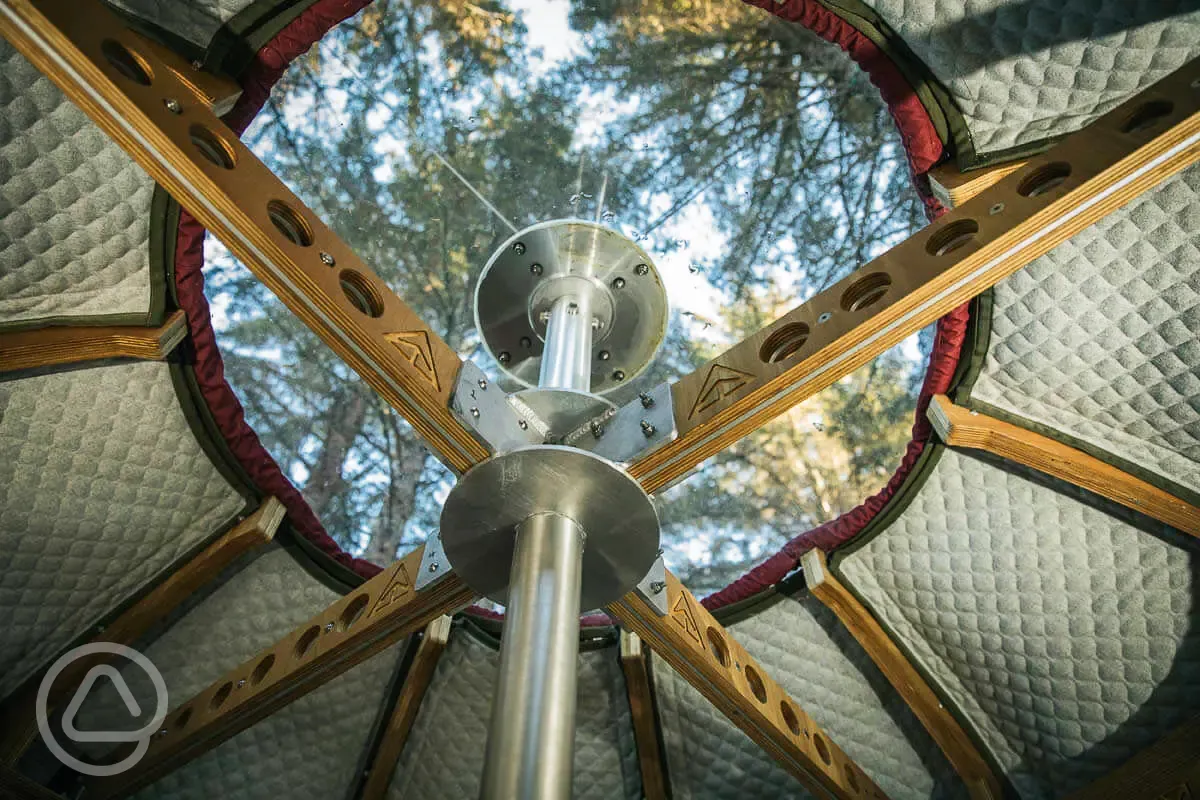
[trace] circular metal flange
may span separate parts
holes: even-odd
[[[517,525],[533,514],[554,513],[569,517],[586,532],[582,569],[580,612],[600,608],[622,597],[644,577],[657,557],[660,528],[654,505],[638,483],[616,464],[586,451],[554,445],[542,445],[511,451],[486,460],[468,471],[451,490],[442,510],[440,536],[446,557],[469,588],[500,604],[506,603]]]
[[[576,431],[583,425],[610,411],[615,412],[617,404],[597,395],[565,389],[547,389],[535,388],[517,392],[508,398],[511,403],[524,405],[532,411],[535,417],[547,426],[544,436],[544,441],[554,442]]]
[[[522,230],[504,243],[490,258],[477,284],[475,298],[475,321],[485,347],[508,374],[527,387],[537,386],[546,327],[544,316],[555,299],[574,292],[592,291],[593,321],[591,392],[603,394],[633,379],[649,365],[665,337],[668,320],[666,291],[649,255],[623,234],[590,221],[566,219],[541,223]]]

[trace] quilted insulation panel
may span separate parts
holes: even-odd
[[[1193,0],[866,0],[947,88],[962,113],[977,153],[984,155],[1075,131],[1130,96],[1200,55],[1200,11]]]
[[[892,799],[966,798],[964,785],[918,721],[855,640],[827,608],[811,597],[783,600],[753,616],[729,627],[737,639]],[[676,800],[812,797],[803,787],[661,659],[653,659],[653,667],[658,709],[673,796]]]
[[[958,452],[946,451],[914,501],[889,528],[835,564],[838,571],[968,719],[1024,798],[1056,798],[1092,782],[1200,710],[1200,610],[1195,602],[1198,543],[1159,524],[1152,535],[1124,520],[1133,518],[1072,487],[1033,481]]]
[[[994,292],[993,331],[986,361],[971,398],[1067,434],[1176,483],[1200,492],[1200,255],[1200,167],[1192,167],[1072,238],[997,286]]]
[[[0,633],[0,697],[112,609],[125,601],[227,525],[245,506],[243,498],[219,473],[197,442],[181,409],[167,364],[146,362],[94,368],[0,382],[0,611],[8,621]]]
[[[253,4],[257,0],[105,0],[110,4],[189,41],[203,48],[208,45],[219,28],[243,10]]]
[[[393,776],[388,795],[390,800],[454,800],[479,796],[488,727],[500,654],[456,627],[439,663]],[[641,783],[626,691],[615,647],[580,653],[579,660],[573,787],[572,797],[582,800],[640,799]]]
[[[218,679],[329,606],[339,595],[306,572],[285,549],[272,543],[264,553],[233,574],[219,588],[173,622],[150,645],[136,644],[162,674],[173,710]],[[129,664],[121,672],[144,714],[133,720],[110,682],[99,683],[79,710],[80,730],[134,730],[148,723],[155,705],[153,688],[142,669]],[[90,754],[105,753],[105,748],[86,750]]]
[[[6,40],[0,39],[0,324],[48,318],[72,318],[95,315],[147,315],[150,309],[149,216],[154,185],[150,179],[42,74],[23,58]]]

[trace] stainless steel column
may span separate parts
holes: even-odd
[[[530,516],[517,528],[497,688],[490,725],[481,797],[485,800],[564,800],[570,797],[574,747],[581,566],[585,533],[574,521],[562,515],[547,513]]]
[[[592,306],[590,292],[560,296],[553,304],[548,322],[539,378],[539,388],[568,389],[583,392],[591,392]]]

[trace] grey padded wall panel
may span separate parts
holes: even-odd
[[[1024,798],[1055,798],[1094,781],[1200,710],[1200,610],[1196,602],[1196,540],[1162,531],[1178,548],[1078,499],[1082,491],[1063,486],[1061,492],[954,451],[947,450],[912,503],[889,528],[835,564],[839,572],[969,720]]]
[[[807,596],[798,600],[784,599],[754,616],[729,626],[734,636],[863,769],[894,800],[966,797],[964,785],[908,708],[842,624],[817,600]],[[806,798],[811,795],[660,658],[652,662],[660,719],[674,800]]]
[[[168,365],[153,361],[53,374],[0,383],[0,612],[8,622],[0,631],[0,696],[4,695],[108,611],[135,594],[166,569],[214,535],[244,507],[244,499],[223,478],[199,446],[178,403]]]
[[[211,800],[218,797],[233,800],[337,800],[347,797],[358,776],[360,761],[375,719],[380,711],[403,644],[382,652],[280,710],[133,796],[141,800]]]
[[[456,627],[442,655],[390,784],[389,800],[458,800],[479,795],[487,733],[499,659],[497,652]],[[573,786],[572,796],[580,800],[640,799],[640,776],[626,692],[615,647],[580,653]]]
[[[154,186],[150,178],[8,42],[0,38],[0,324],[48,318],[73,318],[100,315],[148,315],[152,301],[148,244],[151,201]]]
[[[284,548],[272,543],[261,556],[253,560],[146,646],[137,644],[164,677],[172,711],[210,685],[214,681],[275,642],[334,602],[340,596],[306,572]],[[133,730],[146,723],[153,712],[154,692],[142,669],[125,663],[121,672],[144,714],[138,720],[131,720],[124,704],[109,681],[100,683],[79,710],[80,730]],[[88,749],[88,753],[104,753],[106,748]]]
[[[110,4],[189,41],[202,48],[208,45],[219,28],[243,10],[253,4],[256,0],[105,0]]]
[[[984,155],[1075,131],[1133,94],[1200,55],[1200,11],[1193,0],[866,0],[948,89],[964,117],[977,152]]]
[[[1061,432],[1178,484],[1200,492],[1200,167],[1192,166],[1061,245],[994,288],[992,342],[971,398]]]

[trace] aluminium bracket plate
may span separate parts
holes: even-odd
[[[457,419],[487,445],[493,454],[542,443],[545,427],[540,420],[520,413],[509,400],[509,395],[497,385],[490,381],[479,366],[468,360],[464,362],[459,370],[450,404],[451,410]]]
[[[668,612],[668,594],[666,590],[666,570],[661,549],[646,575],[636,586],[634,591],[661,616],[666,616]]]
[[[564,444],[589,451],[616,463],[627,463],[677,438],[677,429],[670,383],[663,382],[613,411],[608,411],[576,429],[564,439]]]
[[[415,591],[420,591],[441,581],[451,574],[453,569],[444,552],[441,540],[440,534],[435,532],[430,534],[427,538],[423,550],[421,562],[415,582]]]

